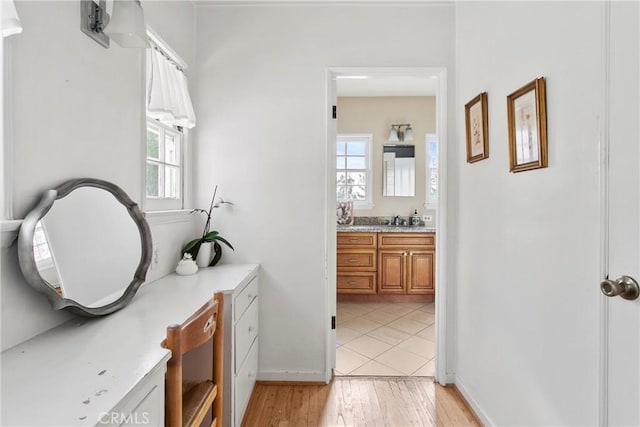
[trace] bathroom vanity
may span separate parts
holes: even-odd
[[[432,301],[435,294],[435,229],[419,226],[400,227],[383,225],[377,225],[355,226],[338,226],[337,241],[337,291],[339,300],[382,301]]]
[[[224,265],[202,269],[197,274],[189,276],[170,275],[142,286],[128,305],[115,313],[100,318],[76,318],[0,354],[2,371],[2,425],[44,426],[49,425],[69,426],[106,425],[164,425],[164,376],[170,352],[161,346],[168,325],[181,323],[219,291],[224,292],[224,426],[239,426],[254,385],[258,368],[258,264]]]

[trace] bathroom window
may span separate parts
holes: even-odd
[[[428,209],[437,209],[438,193],[438,142],[435,134],[427,134],[426,137],[426,194],[426,200],[425,207]]]
[[[368,134],[339,134],[337,140],[336,173],[336,181],[337,201],[349,200],[353,201],[355,209],[370,209],[373,207],[372,202],[372,184],[371,157],[372,135]]]
[[[187,65],[173,49],[156,33],[149,27],[147,33],[151,47],[146,52],[146,118],[145,199],[145,211],[178,210],[185,208],[186,187],[190,176],[188,157],[189,130],[195,126],[196,119],[188,88],[187,73]]]
[[[175,208],[181,208],[182,190],[182,149],[183,135],[181,129],[166,125],[156,120],[148,119],[147,124],[146,153],[146,194],[148,202],[164,200],[164,208],[168,209]]]

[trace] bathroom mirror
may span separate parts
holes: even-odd
[[[144,281],[150,263],[152,246],[150,229],[140,209],[121,188],[111,183],[95,179],[86,178],[67,181],[54,189],[46,191],[38,204],[26,217],[21,226],[18,239],[18,252],[20,267],[26,280],[32,287],[46,296],[55,309],[64,309],[80,315],[92,317],[106,315],[126,306]]]
[[[415,196],[415,145],[383,145],[383,196]]]

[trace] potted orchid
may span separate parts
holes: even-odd
[[[224,238],[220,236],[218,231],[210,231],[212,216],[212,210],[219,207],[224,204],[234,204],[219,198],[217,204],[215,201],[217,190],[216,184],[210,206],[209,210],[199,209],[192,209],[191,214],[196,212],[205,214],[207,218],[203,231],[202,236],[187,243],[181,251],[181,256],[188,252],[200,267],[215,266],[220,260],[222,256],[222,247],[220,243],[224,244],[234,251],[233,246]],[[211,246],[213,246],[213,258],[211,255],[212,250]]]

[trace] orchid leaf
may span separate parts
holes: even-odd
[[[212,231],[208,233],[202,238],[202,239],[207,242],[210,242],[216,239],[216,236],[220,235],[218,231]]]
[[[220,236],[216,236],[215,239],[227,245],[230,249],[235,250],[233,247],[227,240]]]
[[[214,242],[213,245],[214,252],[214,256],[211,261],[209,265],[210,266],[215,266],[220,260],[222,256],[222,249],[220,245],[216,242]]]
[[[199,238],[191,241],[186,244],[182,250],[182,255],[187,252],[191,253],[191,251],[195,249],[197,245],[199,247],[201,243],[201,239]]]

